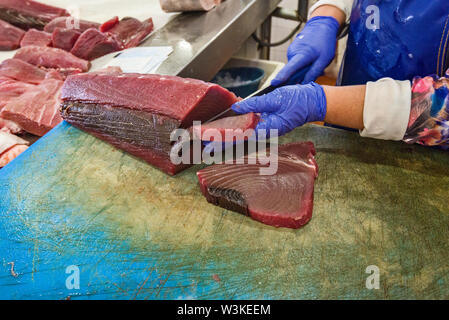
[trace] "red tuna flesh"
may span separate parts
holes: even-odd
[[[60,103],[60,93],[63,82],[58,80],[50,79],[31,89],[27,90],[24,94],[17,98],[10,101],[3,109],[0,114],[2,118],[16,122],[21,127],[28,132],[38,136],[43,136],[54,127],[62,121],[59,111]]]
[[[78,57],[89,61],[101,57],[105,55],[113,52],[120,51],[122,48],[119,42],[115,37],[108,34],[92,28],[85,31],[78,39],[70,52],[74,55]]]
[[[119,23],[119,18],[117,15],[109,20],[103,23],[99,28],[100,31],[102,32],[106,32],[108,31]]]
[[[80,38],[81,32],[71,29],[67,29],[57,28],[53,31],[52,36],[52,41],[53,47],[61,49],[70,52],[78,39]]]
[[[316,151],[312,142],[304,142],[300,143],[293,143],[279,146],[278,161],[278,170],[276,174],[271,176],[260,175],[259,169],[264,166],[257,164],[236,164],[221,164],[213,165],[197,172],[202,193],[206,197],[207,201],[215,205],[247,215],[253,219],[271,226],[291,228],[300,228],[311,220],[313,209],[314,183],[318,173],[318,167],[314,157]]]
[[[117,24],[112,28],[109,29],[108,32],[116,36],[116,37],[124,48],[129,48],[136,47],[153,31],[154,27],[153,20],[150,18],[142,22],[134,18],[128,17],[124,18]]]
[[[14,50],[20,47],[20,43],[25,34],[26,33],[22,30],[4,21],[0,20],[0,50],[5,51]]]
[[[204,122],[227,109],[238,100],[234,94],[216,84],[207,83],[200,80],[161,75],[124,73],[120,75],[100,74],[91,74],[87,73],[70,77],[66,80],[61,98],[65,101],[76,101],[117,106],[164,115],[173,119],[181,121],[181,127],[189,128],[195,120]]]
[[[74,30],[82,33],[83,32],[91,28],[99,29],[100,25],[99,23],[92,22],[84,20],[77,19],[73,17],[59,17],[54,19],[49,23],[45,26],[44,31],[51,33],[57,28]]]
[[[43,30],[46,24],[58,17],[65,16],[69,16],[69,14],[66,10],[30,0],[0,0],[0,19],[8,22],[22,29],[26,30],[33,28],[40,30]]]
[[[23,82],[12,80],[7,81],[2,81],[0,84],[0,111],[12,100],[19,97],[27,91],[34,88],[36,86],[29,84]]]
[[[186,168],[186,165],[173,165],[170,160],[170,153],[172,149],[172,143],[169,138],[172,131],[179,128],[189,128],[194,120],[205,121],[229,108],[237,99],[234,94],[216,85],[192,79],[186,79],[170,76],[133,74],[117,74],[114,70],[114,74],[102,72],[72,76],[67,79],[62,90],[62,115],[65,120],[77,127],[98,137],[127,152],[144,160],[168,174],[173,175]]]
[[[56,48],[43,47],[31,46],[27,46],[22,48],[18,50],[14,57],[15,59],[19,59],[39,67],[51,68],[60,69],[79,69],[86,73],[90,67],[90,62],[77,57],[70,53],[60,49]]]
[[[24,61],[17,59],[7,59],[0,64],[0,76],[15,80],[32,84],[39,84],[46,79],[51,78],[63,80],[63,79],[56,70],[49,70],[47,71],[30,64]]]
[[[217,130],[220,134],[223,142],[231,142],[239,139],[245,131],[251,129],[255,129],[258,123],[260,118],[257,114],[253,113],[250,113],[242,115],[236,116],[223,118],[209,123],[203,124],[199,127],[193,127],[194,137],[200,137],[204,141],[213,141],[213,137],[209,137],[203,134],[209,130]],[[228,141],[227,137],[232,137],[232,140]],[[249,138],[246,136],[242,139],[246,140]]]
[[[17,134],[22,132],[23,131],[21,127],[17,124],[9,120],[4,119],[0,118],[0,132],[4,132],[12,134]]]
[[[40,31],[35,29],[31,29],[26,32],[26,33],[22,39],[21,43],[20,44],[21,47],[30,46],[34,46],[51,47],[52,45],[52,35],[49,33],[42,31]]]

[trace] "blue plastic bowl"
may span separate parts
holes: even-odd
[[[217,84],[223,87],[236,94],[238,97],[245,98],[257,91],[263,78],[264,78],[265,74],[264,70],[256,67],[238,67],[234,68],[230,68],[221,70],[214,78],[212,82]]]

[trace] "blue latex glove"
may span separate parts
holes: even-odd
[[[324,121],[327,110],[327,102],[323,87],[313,82],[305,85],[296,85],[281,87],[268,94],[262,96],[250,98],[237,103],[232,106],[233,111],[239,114],[253,112],[261,114],[261,119],[256,128],[256,132],[259,130],[264,130],[269,134],[271,129],[277,129],[279,136],[286,134],[296,128],[309,122],[320,121]]]
[[[297,83],[306,84],[316,80],[319,76],[323,74],[324,70],[331,62],[335,56],[336,46],[338,33],[340,26],[336,19],[332,17],[319,16],[311,19],[307,22],[302,32],[300,33],[289,47],[287,52],[288,62],[286,66],[281,70],[271,84],[276,87],[281,85]]]

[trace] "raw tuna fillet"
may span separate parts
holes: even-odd
[[[309,222],[312,216],[313,206],[314,184],[318,174],[318,167],[314,157],[316,151],[312,142],[304,143],[293,143],[280,146],[277,158],[278,164],[278,170],[276,174],[271,176],[260,175],[259,169],[264,166],[257,164],[250,164],[247,160],[249,156],[245,157],[245,164],[221,164],[213,165],[197,172],[202,192],[208,201],[215,205],[247,215],[260,222],[276,227],[299,228]]]
[[[71,29],[67,29],[57,28],[53,31],[52,36],[52,41],[53,47],[61,49],[70,52],[78,39],[80,38],[81,32]]]
[[[19,125],[9,120],[4,119],[0,118],[0,132],[4,132],[13,134],[17,134],[22,132],[23,130]]]
[[[16,122],[21,127],[28,132],[38,136],[43,136],[54,127],[62,121],[59,112],[60,102],[60,93],[63,82],[58,80],[49,79],[29,90],[19,97],[10,101],[3,109],[0,114],[2,118]]]
[[[129,48],[136,47],[153,31],[154,27],[153,20],[150,18],[142,22],[134,18],[127,17],[122,19],[121,21],[112,28],[109,29],[108,32],[116,36],[116,37],[120,42],[123,48]]]
[[[42,31],[41,31],[34,29],[29,29],[24,36],[20,44],[21,47],[30,46],[52,47],[52,35],[49,33]]]
[[[99,28],[100,31],[102,32],[106,32],[108,31],[119,23],[119,18],[117,15],[109,20],[103,23]]]
[[[44,31],[49,33],[53,33],[56,28],[67,29],[74,30],[82,33],[83,32],[91,28],[99,29],[100,25],[99,23],[92,22],[84,20],[77,19],[73,17],[59,17],[54,19],[49,23],[45,26]]]
[[[26,30],[33,28],[40,30],[43,30],[46,24],[58,17],[65,16],[69,16],[69,14],[66,10],[30,0],[0,0],[0,19],[4,20],[22,29]]]
[[[36,86],[29,84],[23,82],[12,80],[2,81],[0,84],[0,111],[12,100],[19,97],[23,94],[29,90],[34,88]]]
[[[19,59],[39,67],[51,68],[60,69],[79,69],[86,73],[90,67],[90,62],[79,58],[70,53],[60,49],[56,48],[42,47],[32,46],[28,46],[18,50],[14,57],[15,59]]]
[[[14,50],[20,47],[20,43],[25,34],[26,33],[22,30],[4,21],[0,20],[0,50],[5,51]]]
[[[0,77],[4,77],[10,79],[28,83],[33,84],[39,84],[45,80],[51,78],[55,79],[64,80],[63,79],[56,70],[45,70],[18,59],[7,59],[0,64]]]
[[[216,0],[160,0],[160,3],[163,10],[167,12],[173,12],[194,11],[208,11],[215,7],[215,6],[221,2]]]
[[[213,132],[208,130],[214,130],[221,135],[221,141],[226,142],[231,142],[236,140],[240,140],[239,137],[241,137],[245,140],[248,139],[248,136],[243,136],[244,132],[250,129],[255,129],[259,121],[260,117],[256,114],[252,113],[236,116],[223,118],[200,126],[194,126],[193,129],[194,137],[201,138],[202,141],[213,141],[213,137],[215,134],[211,135],[203,134],[208,131],[213,134]],[[230,136],[233,140],[229,140]]]
[[[69,77],[65,82],[62,93],[62,115],[65,120],[73,125],[98,137],[127,152],[144,160],[172,176],[188,166],[182,165],[175,165],[170,160],[170,153],[172,149],[172,143],[170,139],[170,133],[177,128],[189,128],[194,120],[205,121],[222,112],[238,100],[235,95],[217,85],[191,79],[185,79],[171,76],[132,74],[120,74],[98,73],[83,74]]]
[[[122,48],[118,40],[113,36],[107,33],[102,33],[101,31],[92,28],[85,31],[78,39],[73,47],[71,51],[72,54],[82,59],[89,60],[93,60],[100,57],[113,52],[120,51]]]
[[[14,135],[4,132],[0,132],[0,168],[5,166],[19,155],[26,150],[29,143],[26,141]]]

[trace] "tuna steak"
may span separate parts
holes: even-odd
[[[201,190],[209,203],[250,216],[253,219],[271,226],[291,228],[300,228],[311,220],[313,208],[314,183],[318,173],[318,167],[314,157],[316,151],[312,142],[294,143],[279,146],[278,159],[278,170],[276,174],[271,176],[260,175],[259,169],[263,166],[259,164],[251,164],[247,161],[243,164],[216,164],[201,170],[197,173]],[[246,161],[250,156],[245,156]]]
[[[203,124],[199,127],[194,126],[193,129],[194,137],[200,137],[202,141],[213,141],[214,135],[203,135],[209,130],[217,130],[217,133],[220,133],[222,142],[231,142],[237,140],[241,140],[238,138],[244,134],[247,130],[251,129],[255,129],[259,121],[260,117],[256,114],[252,113],[236,116],[223,118],[209,123]],[[241,138],[245,139],[244,140],[248,139],[248,135]],[[230,137],[233,140],[229,140]]]
[[[112,27],[108,29],[108,32],[114,35],[119,41],[123,48],[129,48],[136,47],[153,31],[154,27],[153,20],[150,18],[142,22],[134,18],[126,17],[121,20]]]
[[[82,33],[83,32],[91,28],[99,29],[100,25],[99,23],[92,22],[84,20],[76,19],[73,17],[59,17],[54,19],[49,23],[45,26],[44,31],[51,33],[57,28],[74,30]]]
[[[122,48],[120,44],[116,37],[107,33],[103,33],[96,29],[91,28],[85,31],[78,39],[70,52],[74,55],[82,59],[87,60],[93,60],[100,57],[113,52],[120,51]]]
[[[22,30],[4,21],[0,20],[0,50],[5,51],[14,50],[20,47],[20,43],[25,34],[26,33]]]
[[[40,30],[43,30],[46,24],[58,17],[65,16],[69,16],[69,14],[66,10],[59,8],[47,5],[31,0],[0,0],[0,19],[8,22],[22,29],[26,30],[33,28]]]
[[[60,69],[78,69],[84,72],[88,71],[90,67],[90,62],[77,57],[70,53],[60,49],[46,47],[28,46],[22,48],[18,50],[14,57],[15,59],[19,59],[39,67],[51,68]]]
[[[62,115],[65,120],[73,125],[98,137],[127,152],[144,160],[172,176],[188,166],[182,165],[176,165],[170,162],[170,153],[172,149],[172,143],[170,139],[170,133],[177,128],[189,128],[194,120],[205,121],[229,108],[237,99],[234,94],[216,85],[192,79],[185,79],[171,76],[109,73],[97,73],[83,74],[69,77],[65,82],[62,93]]]
[[[40,31],[35,29],[31,29],[26,32],[26,33],[22,39],[21,43],[20,44],[21,47],[30,46],[34,46],[51,47],[52,45],[52,35],[49,33],[42,31]]]
[[[3,109],[0,114],[2,118],[16,122],[21,127],[28,132],[38,136],[43,136],[54,127],[62,121],[59,113],[60,99],[60,93],[63,82],[59,80],[49,79],[43,82],[39,85],[28,90],[19,97],[10,101]]]

